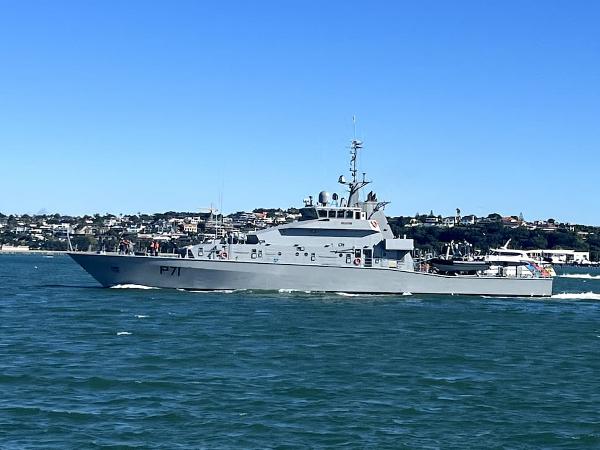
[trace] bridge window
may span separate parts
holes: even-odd
[[[346,211],[345,213],[345,217],[349,219],[352,219],[353,217],[353,211]]]
[[[345,211],[341,210],[339,211],[337,211],[337,218],[344,218],[344,215]]]
[[[302,220],[309,220],[316,219],[318,218],[317,211],[313,208],[301,208],[300,212],[302,216]]]
[[[326,218],[327,216],[327,211],[325,210],[319,210],[319,217],[322,218]]]
[[[334,210],[330,210],[329,213],[329,218],[335,218],[336,216],[336,211]]]

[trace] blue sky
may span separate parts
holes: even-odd
[[[323,189],[340,192],[336,177],[347,172],[348,143],[352,135],[352,116],[356,114],[358,135],[366,142],[359,164],[372,180],[380,199],[392,200],[387,213],[397,216],[433,211],[448,216],[459,206],[464,213],[524,214],[526,219],[545,218],[600,225],[600,155],[600,2],[592,1],[467,1],[371,2],[339,1],[174,2],[128,1],[1,1],[0,8],[0,213],[62,212],[67,214],[153,212],[172,210],[191,211],[222,202],[225,213],[262,207],[300,206],[302,199]]]

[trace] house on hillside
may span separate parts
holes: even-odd
[[[182,227],[184,233],[194,233],[194,234],[198,232],[198,224],[196,223],[184,223]]]
[[[456,217],[454,216],[450,216],[448,217],[444,217],[441,222],[442,226],[449,227],[453,227],[457,224]]]
[[[474,215],[469,215],[462,217],[460,221],[460,225],[466,226],[470,226],[475,224],[477,220],[477,217]]]
[[[437,217],[433,216],[429,216],[425,218],[424,226],[438,226],[440,222],[440,219]]]

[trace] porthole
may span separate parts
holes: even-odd
[[[299,256],[299,252],[297,252],[296,251],[295,256]]]
[[[307,255],[308,257],[308,253],[304,253],[305,258]]]

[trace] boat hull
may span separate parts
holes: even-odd
[[[347,267],[230,261],[226,260],[209,260],[86,253],[70,253],[68,254],[104,287],[126,284],[135,284],[155,287],[197,290],[235,290],[239,289],[262,290],[292,290],[326,292],[381,293],[391,294],[410,293],[506,296],[550,296],[552,292],[552,278],[521,278],[478,276],[452,276],[378,268]]]

